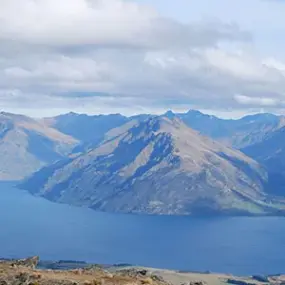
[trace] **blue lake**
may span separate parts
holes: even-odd
[[[127,263],[154,267],[195,271],[203,271],[224,272],[242,275],[259,274],[270,274],[285,273],[285,218],[280,217],[252,218],[245,217],[229,218],[200,218],[156,216],[146,216],[100,213],[91,210],[52,203],[43,199],[34,197],[23,191],[14,188],[8,183],[0,183],[0,256],[7,258],[17,258],[38,255],[45,260],[57,260],[64,259],[79,260],[104,264]]]

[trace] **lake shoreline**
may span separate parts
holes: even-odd
[[[195,270],[180,270],[161,268],[156,268],[145,266],[131,264],[125,263],[113,264],[109,264],[91,263],[86,261],[66,260],[54,260],[54,261],[38,259],[38,263],[37,264],[36,269],[43,270],[57,270],[68,271],[76,269],[83,269],[93,267],[97,267],[106,270],[114,271],[127,270],[143,270],[161,272],[166,272],[178,274],[184,274],[211,275],[215,275],[243,277],[261,276],[268,277],[285,276],[285,273],[272,274],[256,275],[239,275],[233,274],[229,272],[215,272],[208,270],[203,270],[199,271]],[[31,257],[23,259],[19,258],[5,258],[1,257],[0,262],[11,262],[24,260],[28,260],[34,258],[40,258],[38,257]]]
[[[202,214],[164,214],[156,213],[156,214],[144,212],[127,212],[117,211],[113,212],[111,211],[107,211],[97,210],[91,207],[79,206],[74,205],[65,203],[57,202],[42,196],[36,195],[25,189],[23,189],[19,186],[23,181],[0,181],[0,188],[5,187],[15,188],[15,190],[23,192],[36,198],[43,199],[51,203],[58,205],[64,205],[81,209],[88,209],[93,211],[97,213],[107,214],[126,215],[140,216],[157,217],[191,217],[200,219],[219,218],[254,218],[281,217],[285,217],[285,209],[281,210],[277,209],[275,212],[261,213],[260,214],[254,213],[243,212],[233,213],[221,213],[217,212]]]
[[[274,275],[236,276],[229,274],[206,272],[184,272],[172,270],[135,266],[123,264],[119,265],[106,265],[90,264],[80,261],[64,260],[52,262],[40,261],[38,256],[25,259],[0,259],[0,281],[3,281],[4,276],[10,276],[9,278],[15,274],[15,279],[22,275],[24,271],[26,278],[33,278],[38,275],[37,285],[43,279],[42,276],[46,278],[51,278],[49,281],[59,282],[58,276],[64,277],[64,281],[69,280],[73,282],[77,279],[83,281],[85,285],[87,284],[85,279],[96,278],[100,276],[100,280],[108,277],[108,280],[118,278],[129,278],[133,284],[139,281],[138,284],[176,285],[208,285],[220,285],[224,284],[241,285],[259,285],[272,284],[281,285],[285,280],[285,275]],[[77,282],[75,284],[81,284]]]

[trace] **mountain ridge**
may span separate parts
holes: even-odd
[[[29,180],[23,183],[21,187],[53,201],[89,207],[98,210],[106,211],[160,214],[197,214],[201,213],[230,214],[246,214],[251,213],[260,214],[276,210],[266,202],[268,198],[263,188],[268,178],[265,170],[256,162],[239,151],[232,149],[201,135],[196,131],[191,129],[177,117],[171,119],[163,115],[137,122],[126,128],[120,129],[106,136],[106,140],[93,149],[75,158],[61,166],[51,166],[37,173]],[[42,181],[41,187],[36,190],[33,185],[37,179]],[[52,175],[45,174],[52,171]]]
[[[19,179],[28,176],[41,167],[58,159],[83,153],[99,145],[105,138],[110,133],[135,121],[142,121],[155,115],[138,115],[130,117],[126,117],[120,114],[102,115],[98,115],[92,116],[84,114],[69,113],[54,117],[41,119],[34,119],[26,116],[2,112],[0,115],[0,154],[2,146],[3,159],[9,168],[1,166],[8,169],[3,169],[0,179]],[[251,146],[260,143],[272,134],[276,132],[285,125],[285,120],[283,116],[278,116],[270,114],[258,114],[249,116],[236,120],[225,120],[193,110],[184,114],[180,113],[175,114],[171,111],[166,112],[163,116],[172,118],[177,117],[183,120],[190,128],[194,129],[203,135],[210,137],[226,145],[243,151]],[[15,164],[22,164],[28,166],[22,175],[13,175]],[[12,157],[16,154],[17,159],[8,160],[9,155]],[[36,158],[39,154],[40,158]],[[257,158],[254,154],[253,158]],[[20,169],[16,171],[20,173]]]

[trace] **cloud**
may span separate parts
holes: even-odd
[[[275,106],[279,104],[281,103],[277,100],[272,98],[260,97],[255,97],[257,98],[250,97],[243,95],[235,95],[235,100],[239,103],[245,105],[262,106]]]
[[[246,38],[248,35],[240,30],[236,25],[215,23],[211,25],[203,25],[199,24],[187,25],[159,16],[156,11],[145,5],[140,5],[130,1],[118,0],[61,0],[60,2],[55,0],[24,0],[19,2],[18,0],[1,0],[0,19],[1,19],[0,34],[0,39],[10,41],[18,41],[24,43],[51,46],[90,46],[113,47],[163,48],[167,45],[179,47],[187,45],[195,45],[199,46],[217,43],[219,40],[224,38],[229,40]]]
[[[237,24],[214,21],[194,21],[186,24],[164,17],[151,7],[128,0],[63,0],[59,2],[54,0],[2,0],[0,4],[0,108],[4,109],[25,111],[38,115],[72,110],[93,113],[122,111],[126,113],[151,112],[172,108],[179,109],[195,108],[213,110],[268,107],[277,107],[283,95],[285,70],[285,63],[273,56],[266,58],[257,55],[254,50],[247,48],[253,46],[252,38],[249,32],[241,30]]]

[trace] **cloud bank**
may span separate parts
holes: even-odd
[[[165,17],[149,6],[126,0],[1,0],[0,5],[0,108],[6,110],[16,110],[38,116],[73,110],[82,112],[97,113],[123,112],[129,114],[141,112],[159,112],[165,109],[186,109],[193,108],[215,110],[257,109],[266,107],[277,109],[283,107],[285,64],[273,56],[265,58],[259,57],[253,48],[254,38],[249,31],[243,31],[236,23],[225,23],[221,20],[207,21],[193,21],[187,24]]]

